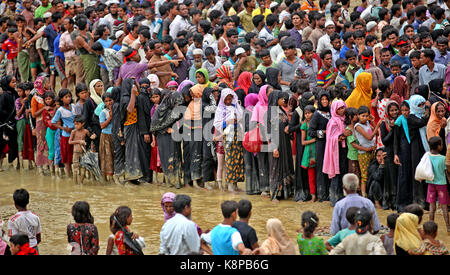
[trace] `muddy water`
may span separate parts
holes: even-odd
[[[11,169],[0,173],[0,217],[5,222],[3,228],[6,232],[7,221],[16,211],[13,204],[12,195],[16,188],[26,188],[30,193],[30,201],[29,208],[41,217],[42,229],[42,242],[39,246],[40,254],[68,254],[66,228],[67,224],[72,223],[71,208],[75,201],[82,200],[89,202],[99,233],[100,243],[100,249],[99,254],[105,254],[108,237],[111,233],[109,229],[109,217],[118,206],[125,205],[129,206],[133,212],[133,222],[130,227],[132,231],[144,237],[146,244],[144,254],[157,254],[159,247],[159,233],[163,223],[163,215],[160,203],[162,195],[166,192],[171,191],[177,194],[184,193],[192,197],[192,218],[203,230],[210,229],[222,221],[220,203],[224,200],[238,200],[242,198],[249,199],[253,205],[253,214],[250,220],[250,225],[254,227],[261,243],[266,237],[265,224],[268,218],[277,217],[282,221],[288,234],[292,240],[296,240],[296,231],[300,226],[301,213],[307,210],[311,210],[317,213],[320,219],[319,226],[330,226],[332,210],[328,203],[314,203],[310,202],[296,203],[290,200],[274,204],[269,201],[258,196],[249,196],[242,192],[237,194],[225,192],[201,190],[189,188],[176,189],[154,184],[137,185],[120,185],[101,183],[87,182],[82,185],[76,185],[72,180],[55,178],[48,176],[39,176],[35,170],[16,171]],[[439,237],[450,248],[450,238],[445,231],[442,214],[436,214],[436,220],[439,226]],[[381,223],[386,224],[386,217],[391,211],[377,210]],[[429,220],[426,215],[423,220]],[[330,237],[325,234],[324,239]],[[241,188],[245,187],[240,183]]]

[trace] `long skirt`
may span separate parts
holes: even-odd
[[[121,140],[117,135],[113,134],[112,137],[113,150],[114,158],[114,174],[118,176],[122,176],[124,174],[125,168],[125,146],[121,144]]]
[[[151,152],[150,169],[153,171],[158,172],[162,172],[160,156],[159,154],[157,141],[155,139],[155,145],[156,146],[152,147]]]
[[[106,134],[102,133],[100,137],[100,142],[99,153],[101,169],[103,175],[113,176],[114,172],[114,154],[113,156],[114,149],[112,141],[112,135],[110,134]]]
[[[217,169],[217,159],[216,146],[214,142],[205,140],[204,142],[203,140],[203,148],[202,153],[203,157],[202,168],[202,173],[204,182],[214,181],[215,179],[215,172]]]
[[[135,180],[139,179],[143,177],[143,173],[142,171],[140,154],[144,154],[143,148],[141,148],[139,140],[139,132],[138,125],[139,124],[135,123],[131,125],[124,126],[125,153],[125,180]]]
[[[258,154],[257,152],[258,166],[259,170],[260,190],[262,192],[267,192],[267,194],[270,190],[269,185],[269,153],[267,152],[259,152]]]
[[[44,123],[43,120],[39,120],[37,121],[36,122],[36,129],[35,127],[36,133],[37,144],[36,161],[36,165],[39,166],[48,165],[49,163],[48,157],[49,153],[49,151],[47,143],[45,138],[46,132],[46,128],[47,128]]]
[[[395,202],[396,200],[397,186],[398,170],[396,165],[394,164],[393,159],[386,156],[385,161],[384,172],[385,170],[384,179],[383,197],[382,201],[383,209],[388,210],[386,209],[392,208],[390,209],[395,209]]]
[[[295,168],[294,194],[294,201],[307,201],[311,199],[311,192],[308,182],[312,182],[306,169],[301,167],[301,163],[303,155],[304,146],[301,145],[301,137],[298,135],[296,135],[296,143]],[[315,184],[316,180],[315,175],[313,180],[314,184],[314,192],[315,190]]]
[[[26,82],[30,80],[31,70],[30,57],[28,53],[23,51],[22,51],[18,53],[17,59],[18,63],[19,71],[21,77],[20,81],[22,82]]]
[[[23,151],[24,141],[24,137],[26,122],[26,118],[23,118],[17,121],[16,120],[17,137],[18,151],[21,152]]]
[[[59,129],[57,129],[55,133],[55,137],[54,141],[55,147],[55,153],[54,164],[55,166],[60,164],[62,159],[61,158],[61,148],[60,144],[61,136],[61,130]]]
[[[183,141],[183,162],[184,180],[184,184],[191,184],[193,180],[198,180],[202,178],[202,153],[203,141]]]
[[[152,172],[150,168],[149,164],[151,161],[151,143],[146,143],[143,135],[139,135],[139,139],[138,140],[140,148],[141,148],[139,156],[140,160],[141,168],[141,170],[143,174],[143,179],[148,182],[152,182],[153,180],[152,176],[153,176]]]
[[[95,79],[100,79],[100,70],[98,65],[98,61],[99,61],[97,56],[92,54],[84,54],[80,55],[86,75],[85,76],[85,82],[88,87],[89,87],[90,82]]]
[[[329,190],[331,183],[329,178],[328,175],[323,173],[323,166],[325,146],[325,140],[319,139],[318,139],[315,144],[316,154],[316,187],[317,197],[320,202],[325,201],[329,201]]]
[[[181,146],[180,142],[174,141],[171,136],[172,135],[167,133],[165,134],[159,134],[155,137],[157,138],[159,152],[163,171],[165,179],[167,184],[172,187],[181,188],[181,179],[182,175],[181,164],[181,160],[182,156],[181,151]]]
[[[284,199],[288,199],[293,191],[293,181],[295,172],[294,169],[293,164],[291,144],[288,136],[284,134],[280,136],[280,143],[278,147],[279,154],[278,158],[273,157],[273,153],[269,153],[270,181],[270,193],[272,201],[278,197],[282,197]]]
[[[47,136],[45,136],[48,147],[49,152],[48,155],[48,159],[51,161],[53,161],[55,156],[55,144],[54,142],[55,138],[55,134],[56,130],[52,130],[49,128],[47,128],[46,135]]]
[[[244,168],[243,149],[242,142],[238,141],[236,132],[235,131],[233,140],[227,140],[231,137],[224,136],[225,165],[225,183],[236,183],[240,182],[244,180]]]
[[[34,157],[33,138],[31,128],[29,123],[26,123],[25,127],[24,136],[24,140],[23,151],[22,156],[23,160],[33,160],[34,162]]]
[[[258,160],[255,154],[250,152],[248,152],[244,147],[244,156],[245,172],[246,194],[250,195],[254,195],[262,193],[261,192],[259,177],[258,168]]]

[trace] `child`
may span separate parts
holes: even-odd
[[[20,83],[17,87],[17,92],[19,97],[17,98],[15,102],[16,113],[15,120],[16,118],[17,140],[19,156],[17,165],[17,169],[23,169],[23,159],[24,139],[24,135],[26,123],[27,119],[25,115],[25,101],[26,97],[24,87],[24,83]]]
[[[111,121],[112,117],[112,106],[114,102],[111,93],[106,93],[101,96],[106,107],[100,112],[99,119],[100,125],[102,129],[100,138],[99,155],[103,179],[106,181],[110,181],[114,173],[114,161],[113,156],[114,150],[112,140],[112,125]]]
[[[399,217],[399,214],[395,213],[393,213],[387,216],[387,224],[389,229],[390,229],[388,233],[383,235],[380,237],[384,247],[387,255],[394,255],[394,243],[393,241],[395,230],[397,218]]]
[[[50,165],[51,175],[54,176],[55,174],[54,157],[55,159],[55,133],[57,128],[52,125],[51,120],[55,114],[56,110],[54,102],[54,92],[46,92],[44,95],[44,102],[45,106],[48,106],[48,109],[44,109],[42,114],[44,123],[47,128],[45,137],[47,142],[49,153],[48,158],[50,162],[49,165]]]
[[[52,125],[62,131],[60,141],[61,163],[64,163],[66,175],[69,176],[72,174],[71,163],[72,165],[73,151],[73,145],[69,144],[69,140],[72,130],[74,127],[74,116],[73,112],[74,110],[72,102],[72,96],[70,90],[66,89],[61,89],[58,96],[61,107],[58,108],[54,116],[51,121]],[[62,119],[62,125],[56,124]]]
[[[18,234],[25,234],[27,237],[27,243],[29,243],[29,246],[36,249],[41,240],[41,226],[39,217],[31,211],[26,209],[29,202],[29,194],[27,190],[23,189],[17,189],[13,194],[14,204],[18,212],[8,220],[8,236],[11,237]]]
[[[419,69],[420,69],[422,65],[420,61],[421,52],[419,51],[414,51],[409,55],[412,65],[412,67],[407,70],[406,73],[406,82],[408,86],[408,90],[410,95],[414,94],[414,93],[416,89],[419,85]]]
[[[177,195],[171,192],[168,192],[164,194],[161,200],[161,206],[164,213],[164,221],[166,222],[170,219],[175,216],[176,213],[175,213],[173,205],[173,202],[176,196]]]
[[[358,150],[364,148],[359,145],[358,141],[355,137],[354,132],[354,127],[358,120],[358,113],[357,109],[351,107],[346,109],[345,114],[345,121],[344,121],[347,126],[345,131],[348,133],[344,134],[347,136],[346,142],[347,142],[348,151],[347,155],[348,161],[348,173],[353,173],[358,176],[359,179],[361,179],[361,173],[358,160]]]
[[[128,226],[132,224],[133,219],[132,212],[130,208],[126,206],[121,206],[116,209],[113,217],[114,221],[112,227],[116,231],[114,239],[114,243],[118,250],[118,255],[142,255],[142,249],[145,245],[143,238],[138,236],[136,233],[132,233],[132,239],[136,241],[135,244],[135,249],[127,245],[124,240],[125,236],[124,237],[125,233],[129,233]],[[139,247],[136,246],[139,245]]]
[[[300,255],[327,255],[328,253],[327,249],[323,240],[323,239],[314,236],[314,231],[318,225],[319,219],[316,214],[311,211],[307,211],[302,214],[302,220],[303,234],[301,233],[298,234],[297,241],[299,247]]]
[[[341,230],[332,237],[325,242],[328,251],[330,251],[340,243],[347,236],[355,233],[356,226],[355,217],[359,209],[358,207],[349,207],[347,210],[346,214],[346,218],[349,224],[350,224],[349,227]]]
[[[372,160],[374,156],[373,152],[376,148],[375,137],[382,121],[381,119],[373,129],[369,121],[370,111],[367,106],[361,106],[358,110],[358,118],[359,122],[355,124],[354,131],[355,136],[361,146],[365,148],[365,150],[358,150],[358,161],[360,166],[361,176],[361,191],[363,196],[367,197],[366,189],[367,177],[368,177],[367,172],[369,165]]]
[[[421,246],[417,249],[411,249],[407,252],[411,255],[450,255],[447,249],[442,241],[436,239],[438,231],[438,225],[432,221],[428,221],[423,224],[424,236]]]
[[[8,38],[3,44],[1,48],[0,60],[3,60],[6,53],[7,58],[6,65],[6,74],[16,77],[19,81],[20,77],[17,58],[18,55],[19,43],[21,43],[22,39],[19,40],[17,39],[19,34],[17,28],[13,27],[9,27],[7,31]]]
[[[166,87],[169,91],[173,92],[177,91],[178,87],[178,83],[176,81],[172,80],[173,81],[169,81],[166,86]]]
[[[257,66],[256,70],[260,70],[266,73],[267,68],[273,67],[271,68],[276,68],[276,64],[271,58],[271,56],[269,50],[265,49],[264,49],[260,52],[259,56],[262,60],[262,63]]]
[[[350,90],[351,88],[350,82],[347,79],[345,75],[348,68],[348,62],[344,59],[337,59],[335,63],[336,67],[338,70],[338,76],[336,77],[335,84],[341,83],[345,84],[346,88]]]
[[[110,230],[112,234],[109,236],[107,242],[106,255],[118,255],[118,251],[116,246],[114,242],[115,235],[117,232],[117,228],[114,227],[114,215],[113,213],[110,217]]]
[[[395,81],[394,80],[396,77],[401,75],[402,69],[401,70],[402,65],[400,61],[396,60],[391,60],[390,64],[391,74],[387,79],[388,80],[389,80],[391,84]]]
[[[150,168],[153,172],[154,170],[155,175],[153,178],[157,184],[158,182],[158,172],[162,172],[161,162],[157,143],[156,137],[153,132],[152,134],[151,151],[151,157]],[[151,118],[154,114],[161,101],[161,91],[158,89],[153,89],[151,95],[151,100],[153,104],[153,106],[150,112]]]
[[[77,101],[75,105],[74,106],[74,115],[81,115],[83,110],[83,106],[85,102],[89,97],[89,94],[88,89],[85,83],[78,83],[75,88],[75,92],[77,99]]]
[[[447,232],[450,232],[450,227],[448,211],[448,204],[450,204],[450,199],[447,187],[445,159],[445,156],[439,154],[443,147],[442,140],[439,136],[435,136],[430,138],[428,142],[430,147],[430,153],[431,153],[429,157],[433,168],[434,178],[432,181],[425,181],[428,183],[427,200],[426,200],[430,205],[429,217],[430,221],[434,221],[435,214],[436,210],[436,199],[438,198],[440,204],[443,212],[443,217],[447,228]]]
[[[259,247],[258,240],[255,229],[248,224],[252,213],[252,205],[250,201],[245,199],[241,199],[238,204],[238,214],[240,218],[239,221],[235,221],[232,226],[237,229],[240,233],[243,241],[246,248],[253,250]]]
[[[9,239],[10,242],[9,247],[10,245],[10,250],[12,255],[39,255],[36,249],[33,248],[29,246],[29,240],[27,235],[25,234],[16,234]]]
[[[361,67],[357,64],[356,52],[354,50],[350,49],[345,54],[346,61],[347,61],[349,65],[345,74],[346,78],[350,83],[352,90],[354,87],[354,83],[355,73],[360,70]]]
[[[68,143],[73,146],[73,156],[72,160],[73,166],[73,170],[74,181],[77,183],[83,183],[84,177],[86,173],[85,168],[80,166],[80,162],[82,154],[86,151],[84,147],[86,144],[86,138],[89,134],[88,130],[83,128],[84,124],[84,118],[81,114],[74,117],[74,130],[72,130]],[[90,137],[93,139],[95,134]],[[82,176],[79,178],[80,174]]]
[[[61,141],[61,129],[57,128],[56,127],[54,143],[55,149],[55,153],[54,164],[58,169],[54,168],[56,169],[56,174],[58,177],[62,177],[64,173],[64,164],[61,163],[61,149],[60,151],[61,145],[60,147]],[[55,110],[57,110],[61,107],[60,102],[61,102],[58,96],[56,96],[54,102],[55,100]]]
[[[25,102],[24,100],[25,110],[24,109],[26,121],[24,135],[24,145],[22,155],[22,160],[28,160],[28,170],[33,169],[34,156],[33,139],[33,131],[35,122],[31,114],[31,103],[32,95],[30,95],[31,91],[34,87],[33,83],[28,82],[24,84],[25,96]]]
[[[386,115],[386,108],[392,94],[392,90],[391,85],[389,81],[385,79],[378,81],[378,85],[376,97],[372,102],[372,109],[373,111],[375,106],[376,108],[376,113],[372,113],[375,117],[375,123],[378,123],[378,120],[384,120],[384,119]],[[383,144],[380,136],[378,134],[377,139],[377,148],[383,147]]]
[[[305,146],[304,151],[302,158],[301,166],[308,171],[308,177],[310,192],[312,196],[312,200],[313,202],[317,201],[316,192],[316,186],[315,179],[316,181],[315,160],[315,144],[316,138],[313,138],[308,135],[309,125],[313,114],[314,114],[315,110],[314,106],[310,105],[305,107],[304,112],[305,121],[302,125],[300,129],[301,129],[301,145]]]

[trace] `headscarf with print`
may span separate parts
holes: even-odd
[[[49,91],[44,89],[45,85],[48,80],[48,79],[46,76],[42,75],[37,77],[34,83],[34,88],[39,96],[43,97],[43,95]]]
[[[219,79],[219,84],[225,84],[226,88],[234,89],[234,83],[232,79],[232,72],[230,66],[224,65],[222,65],[217,71],[216,75]]]
[[[226,88],[221,91],[221,95],[219,103],[215,113],[214,124],[215,129],[221,133],[222,133],[224,129],[223,126],[225,122],[236,119],[238,123],[239,127],[241,127],[243,115],[243,111],[241,106],[238,101],[238,98],[235,92],[231,89]],[[224,102],[227,96],[229,96],[230,94],[233,98],[230,106],[226,106]]]
[[[175,216],[176,212],[174,210],[172,213],[168,213],[165,208],[163,203],[170,202],[174,203],[173,202],[176,196],[177,195],[171,192],[168,192],[164,194],[161,200],[161,206],[164,213],[164,221],[166,222],[170,219]]]

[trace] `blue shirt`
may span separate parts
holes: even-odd
[[[443,55],[438,51],[436,51],[436,55],[434,61],[436,63],[443,64],[441,65],[447,66],[450,61],[450,51],[447,51],[445,55]]]
[[[341,50],[340,53],[339,58],[346,59],[345,55],[348,50],[350,50],[350,48],[348,48],[344,43],[344,45]],[[354,50],[353,47],[352,49]],[[356,49],[355,52],[356,54]]]
[[[433,181],[426,181],[427,183],[431,183],[437,185],[446,185],[447,183],[446,176],[446,172],[445,174],[446,168],[445,161],[446,157],[442,155],[438,154],[436,155],[432,154],[431,153],[429,157],[431,162],[434,175],[434,177]]]
[[[64,53],[60,51],[60,48],[59,47],[61,34],[57,34],[59,35],[55,38],[54,43],[54,55],[60,57],[65,63],[65,60]]]
[[[54,116],[51,121],[51,123],[56,123],[60,120],[62,120],[62,126],[64,127],[68,127],[72,129],[74,128],[74,116],[73,112],[74,108],[73,109],[73,104],[70,105],[70,110],[67,109],[63,107],[60,107],[56,112]],[[62,136],[66,137],[70,137],[71,132],[62,131]]]
[[[219,224],[215,227],[207,234],[202,234],[202,239],[207,243],[211,244],[213,253],[215,255],[239,255],[238,245],[243,242],[239,232],[237,229],[228,225]]]
[[[405,74],[408,69],[412,67],[412,64],[410,60],[409,56],[405,55],[406,56],[402,57],[397,54],[392,57],[391,61],[397,60],[398,62],[399,60],[402,65],[401,68],[402,69],[402,73]]]
[[[438,63],[434,63],[433,71],[430,71],[429,67],[427,65],[423,65],[419,70],[419,85],[427,85],[431,80],[436,79],[445,79],[445,76],[446,66],[443,65]]]
[[[54,53],[54,41],[58,35],[58,31],[57,30],[54,26],[55,25],[51,24],[46,27],[45,26],[44,32],[46,39],[47,37],[49,52]]]
[[[159,254],[170,255],[189,255],[196,254],[200,253],[200,239],[197,230],[196,224],[190,220],[180,213],[176,213],[175,216],[168,220],[163,226],[160,233],[160,243]]]
[[[343,239],[349,235],[353,234],[356,232],[353,228],[353,230],[346,228],[342,230],[341,230],[332,237],[326,241],[331,245],[331,246],[336,247]]]
[[[99,119],[100,124],[101,124],[108,120],[109,116],[109,110],[106,108],[100,112]],[[103,128],[101,132],[104,134],[112,134],[112,124],[111,122],[104,128]]]

